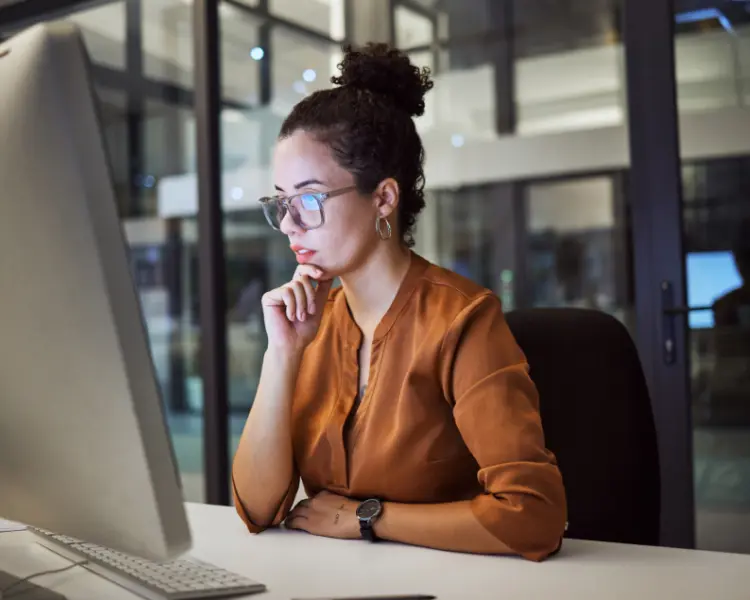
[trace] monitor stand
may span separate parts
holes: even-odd
[[[0,600],[67,600],[66,596],[35,584],[29,581],[18,582],[23,579],[4,571],[0,570],[0,590],[6,589],[12,585],[13,587],[7,591],[5,595],[0,591]]]

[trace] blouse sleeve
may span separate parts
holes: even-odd
[[[478,480],[485,491],[472,500],[473,513],[481,524],[512,551],[531,560],[542,560],[557,550],[561,544],[566,522],[566,498],[562,479],[555,457],[546,448],[539,410],[537,390],[529,375],[528,365],[505,320],[499,299],[488,293],[477,299],[456,318],[445,339],[442,377],[447,394],[453,405],[454,417],[465,443],[479,465]]]
[[[233,477],[232,478],[232,485],[233,497],[236,511],[246,525],[248,529],[251,533],[260,533],[270,527],[274,527],[281,524],[288,514],[296,497],[300,480],[299,475],[295,472],[293,476],[288,489],[280,505],[272,522],[268,525],[259,525],[251,519],[240,498]]]

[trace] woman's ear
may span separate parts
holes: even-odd
[[[385,219],[396,212],[400,199],[400,191],[398,182],[392,178],[386,178],[377,187],[373,196],[375,201],[375,206],[379,216]]]

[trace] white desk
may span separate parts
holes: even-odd
[[[413,593],[435,594],[440,600],[537,600],[547,598],[559,600],[717,600],[750,598],[750,556],[567,540],[561,554],[539,565],[512,557],[471,556],[382,543],[376,544],[318,538],[299,532],[275,530],[255,536],[248,534],[232,508],[188,504],[188,510],[195,543],[192,555],[267,584],[268,593],[247,597],[256,600],[288,600],[292,598],[378,594]],[[32,533],[0,533],[0,568],[20,576],[66,565],[65,561],[35,543]],[[74,600],[132,600],[134,596],[78,567],[60,574],[46,576],[34,581]]]

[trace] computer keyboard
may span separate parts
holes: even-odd
[[[35,528],[29,530],[41,538],[43,545],[52,551],[76,562],[83,560],[88,561],[83,567],[117,584],[133,593],[150,600],[195,600],[207,598],[226,598],[258,593],[267,590],[264,585],[215,566],[190,557],[162,563],[149,561],[70,537]]]

